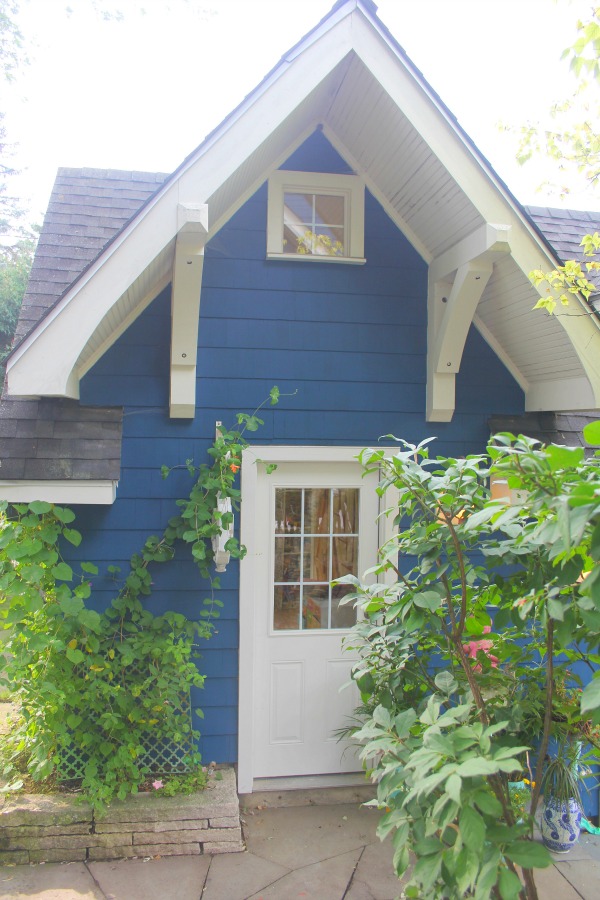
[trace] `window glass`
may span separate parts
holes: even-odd
[[[275,488],[274,570],[274,603],[273,624],[274,630],[307,630],[351,627],[357,619],[353,605],[339,606],[340,599],[348,592],[345,586],[331,587],[332,580],[348,574],[358,575],[358,534],[359,488]]]
[[[345,196],[285,191],[284,196],[284,229],[283,252],[303,255],[346,256],[347,252],[345,246]]]

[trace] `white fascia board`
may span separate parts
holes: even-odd
[[[91,354],[87,355],[83,364],[78,364],[76,375],[79,381],[96,363],[151,303],[170,283],[171,276],[170,272],[162,275],[150,291],[146,293],[129,313],[125,317],[118,326],[113,329],[109,337]]]
[[[284,67],[270,85],[267,91],[263,88],[243,117],[237,116],[235,126],[229,126],[211,140],[210,160],[197,167],[188,165],[180,177],[182,196],[191,196],[198,184],[202,184],[203,202],[208,202],[211,196],[245,161],[256,150],[267,141],[269,136],[333,70],[352,49],[352,35],[349,20],[347,16],[335,29],[329,29],[318,43],[311,44],[306,51]]]
[[[488,223],[501,222],[512,227],[510,242],[512,256],[527,277],[534,268],[551,269],[558,262],[528,222],[519,208],[490,170],[486,168],[437,100],[422,81],[415,76],[386,37],[370,18],[371,28],[358,18],[353,33],[355,50],[363,62],[402,111]],[[567,333],[589,380],[592,394],[595,407],[600,407],[600,322],[589,314],[589,307],[581,300],[575,299],[560,318],[560,323]],[[382,52],[382,41],[388,52]]]
[[[10,396],[63,396],[78,399],[79,393],[76,363],[85,345],[119,298],[126,292],[147,266],[175,236],[178,187],[175,183],[138,216],[118,237],[15,351],[7,366]]]
[[[587,406],[582,399],[574,396],[572,409],[600,408],[600,321],[582,297],[573,297],[566,308],[559,303],[554,316],[567,334],[589,382],[584,394],[588,397]],[[557,262],[535,234],[524,227],[512,232],[511,253],[517,264],[527,276],[535,269],[550,270],[556,266]],[[545,296],[544,291],[542,287],[538,291],[541,296]],[[540,315],[548,315],[544,310],[539,310]],[[578,405],[581,401],[585,405]]]
[[[11,503],[27,503],[35,501],[44,501],[57,504],[68,504],[111,505],[116,499],[117,481],[85,480],[53,481],[49,480],[27,481],[0,480],[0,498]]]
[[[78,399],[79,391],[76,363],[85,345],[110,309],[176,234],[179,197],[185,203],[203,204],[247,158],[335,67],[352,48],[351,20],[347,13],[335,27],[328,26],[318,41],[311,42],[304,53],[282,66],[236,112],[181,168],[177,174],[124,230],[14,353],[7,366],[10,394],[17,396],[63,396]]]
[[[544,380],[532,383],[526,395],[525,408],[526,412],[543,411],[565,412],[578,410],[587,411],[597,411],[600,407],[598,400],[594,398],[589,381],[585,378]]]

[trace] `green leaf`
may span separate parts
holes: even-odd
[[[499,768],[489,761],[481,758],[472,758],[460,764],[457,769],[457,773],[462,777],[468,777],[488,775],[496,773]]]
[[[551,444],[546,449],[546,454],[550,467],[553,472],[566,468],[575,467],[582,463],[585,455],[583,447],[577,447],[573,448]]]
[[[460,813],[459,822],[459,829],[465,846],[475,852],[480,852],[483,847],[486,832],[484,820],[478,812],[473,808],[469,806],[465,806]]]
[[[469,515],[465,523],[465,530],[469,531],[473,531],[489,521],[500,511],[504,508],[504,504],[502,504],[497,501],[489,501],[484,508],[475,513]]]
[[[51,504],[45,501],[34,501],[29,504],[29,509],[37,515],[42,515],[48,513],[52,508]]]
[[[555,598],[548,598],[547,605],[549,615],[554,619],[560,621],[564,620],[565,609],[565,605],[559,600]]]
[[[595,527],[592,533],[591,541],[590,546],[590,554],[595,561],[600,561],[600,521]]]
[[[380,705],[373,711],[373,719],[375,723],[381,726],[386,729],[389,729],[391,726],[391,716],[389,710]]]
[[[77,616],[84,608],[84,604],[83,600],[76,596],[67,596],[59,600],[59,606],[64,615],[68,617]]]
[[[72,663],[76,665],[81,663],[85,658],[83,652],[76,648],[67,648],[66,652],[66,656]]]
[[[450,776],[446,782],[445,787],[447,793],[454,801],[460,805],[461,799],[461,795],[462,779],[455,773]]]
[[[482,812],[487,815],[498,817],[502,815],[502,806],[496,797],[484,790],[479,790],[472,797],[473,801]]]
[[[600,446],[600,420],[588,423],[583,430],[583,435],[587,443],[593,446]]]
[[[70,529],[65,527],[63,530],[63,534],[66,540],[68,540],[73,546],[77,547],[81,544],[82,536],[78,531],[74,529]]]
[[[456,689],[458,685],[453,675],[447,671],[442,671],[437,674],[434,679],[436,686],[440,690],[447,695],[452,694]]]
[[[98,571],[98,567],[90,563],[84,562],[80,564],[83,572],[93,575],[97,575],[99,570]]]
[[[583,715],[600,707],[600,676],[596,675],[588,684],[583,691],[581,699],[581,711]]]
[[[523,840],[512,843],[505,847],[504,854],[513,862],[525,868],[544,868],[550,866],[553,862],[552,858],[547,848],[540,843],[528,840]]]
[[[442,598],[437,592],[431,591],[425,591],[415,595],[413,599],[415,605],[420,608],[424,608],[433,611],[437,610],[440,606],[442,602]]]
[[[59,562],[52,570],[52,575],[58,580],[67,581],[71,581],[73,578],[73,572],[71,568],[67,563],[63,562]]]
[[[75,520],[75,515],[70,509],[57,506],[55,506],[53,511],[56,517],[64,524],[68,524]]]
[[[499,873],[498,886],[502,900],[517,900],[523,887],[519,878],[515,873],[506,868],[502,868]]]

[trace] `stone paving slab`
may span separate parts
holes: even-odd
[[[209,856],[186,856],[184,857],[168,857],[160,859],[101,862],[94,862],[89,864],[90,873],[102,888],[102,900],[176,900],[198,900],[202,896],[202,889],[211,860]]]
[[[570,860],[554,864],[556,869],[576,891],[576,895],[586,900],[597,900],[600,896],[600,863],[594,860],[573,861]],[[563,900],[563,895],[556,894],[557,900]]]
[[[381,843],[376,836],[377,812],[352,805],[340,805],[265,809],[245,814],[245,835],[250,852],[219,856],[199,855],[116,861],[0,867],[0,899],[5,900],[201,900],[343,900],[392,900],[400,895],[403,883],[396,880],[392,870],[392,847],[390,841]],[[598,900],[600,896],[600,837],[582,836],[581,843],[565,857],[557,857],[554,867],[536,872],[540,900]]]
[[[362,847],[378,840],[375,833],[379,816],[376,812],[350,804],[342,804],[334,806],[280,808],[258,811],[253,816],[244,815],[245,826],[244,830],[247,848],[251,853],[291,869],[296,867],[309,865]]]
[[[84,862],[59,865],[0,867],[0,897],[4,900],[33,900],[38,897],[42,900],[107,900],[106,895],[95,883]]]
[[[260,893],[286,875],[290,870],[282,866],[248,852],[240,854],[229,854],[213,858],[209,870],[201,900],[247,900],[249,895]]]
[[[343,900],[354,870],[361,854],[361,848],[293,870],[264,890],[250,896],[246,900],[297,900],[301,898],[307,900]]]
[[[345,900],[394,900],[401,894],[401,885],[394,871],[392,861],[393,852],[390,840],[382,842],[377,839],[375,843],[370,844],[365,847],[360,857],[347,894]]]
[[[542,870],[537,870],[534,877],[538,893],[539,900],[581,900],[581,896],[563,876],[563,874],[553,866]],[[594,894],[594,900],[597,900],[599,893]]]

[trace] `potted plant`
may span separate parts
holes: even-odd
[[[572,742],[566,735],[558,740],[556,753],[546,764],[542,782],[542,788],[544,797],[541,820],[541,831],[544,844],[554,853],[567,853],[579,838],[582,814],[582,804],[579,780],[582,773],[582,767],[580,759],[581,751],[581,741]]]

